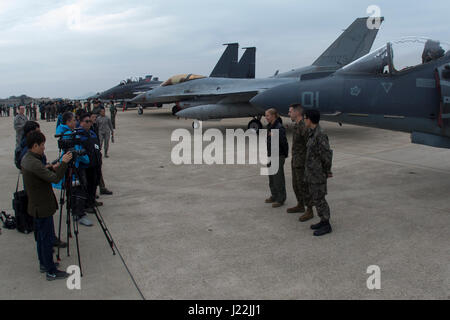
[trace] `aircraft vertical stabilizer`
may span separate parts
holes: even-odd
[[[255,72],[256,52],[256,48],[254,47],[243,48],[246,49],[246,50],[240,60],[235,70],[233,70],[232,78],[243,78],[254,79],[255,77]]]
[[[227,47],[223,54],[210,75],[210,77],[216,77],[229,78],[231,74],[233,69],[235,69],[238,63],[238,53],[239,43],[231,43],[229,44],[224,44],[228,46]]]
[[[363,17],[365,18],[357,18],[341,35],[312,65],[324,67],[342,67],[367,54],[370,50],[377,35],[379,29],[369,29],[367,25],[367,20],[372,18]],[[382,16],[380,23],[381,23],[385,20]]]

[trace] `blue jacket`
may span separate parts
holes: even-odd
[[[74,164],[76,168],[80,168],[80,164],[89,164],[89,157],[86,155],[78,157],[77,158]],[[72,130],[66,125],[59,125],[56,130],[56,134],[67,134],[72,132]],[[64,182],[64,178],[56,184],[53,184],[53,187],[57,189],[61,189],[62,182],[63,184]],[[83,149],[81,145],[75,145],[74,150],[79,150]],[[71,138],[71,136],[66,136],[61,139],[66,140]],[[74,181],[75,180],[75,176],[73,176]]]
[[[68,134],[72,132],[72,130],[66,125],[61,125],[57,127],[56,132],[57,135],[62,134]],[[80,163],[86,164],[89,164],[89,157],[86,155],[79,157],[75,160],[75,167],[79,169]],[[83,149],[81,145],[75,145],[74,149],[77,150],[81,150]],[[72,138],[69,136],[65,136],[61,138],[64,140],[66,140]]]

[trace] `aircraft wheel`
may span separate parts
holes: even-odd
[[[192,128],[194,129],[198,129],[200,126],[200,122],[197,120],[196,120],[192,122]]]
[[[157,104],[157,108],[162,108],[163,104]]]
[[[257,120],[258,119],[255,119],[251,120],[248,124],[248,129],[251,129],[257,132],[261,129],[263,128],[261,121]]]
[[[176,114],[179,110],[177,106],[175,106],[177,105],[173,106],[172,110],[172,114],[175,115],[176,115]]]
[[[143,112],[143,108],[144,107],[140,106],[138,108],[138,115],[142,115],[144,111]]]

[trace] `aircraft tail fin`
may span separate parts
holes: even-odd
[[[227,47],[209,77],[222,77],[226,78],[230,77],[231,71],[238,63],[238,53],[239,43],[231,43],[229,44],[223,44],[228,46]]]
[[[370,50],[377,35],[379,29],[369,29],[367,25],[367,17],[357,18],[340,36],[313,64],[314,66],[333,67],[342,67],[370,52]],[[381,24],[384,21],[384,17],[380,17]]]
[[[254,79],[255,77],[255,72],[256,52],[256,48],[254,47],[243,48],[246,49],[246,50],[240,60],[236,67],[233,71],[232,78],[243,78]]]

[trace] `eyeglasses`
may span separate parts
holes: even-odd
[[[84,120],[84,122],[89,123],[93,122],[90,120]]]

